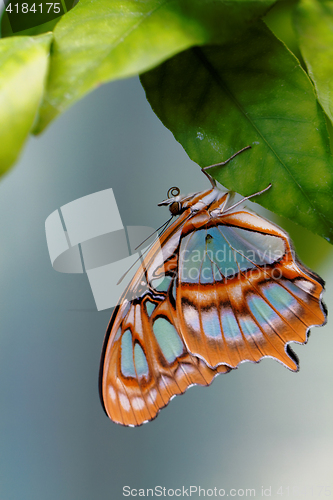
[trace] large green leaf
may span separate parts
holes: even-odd
[[[223,161],[245,146],[252,145],[252,149],[241,154],[223,168],[214,168],[211,172],[223,185],[244,195],[250,195],[272,183],[270,190],[254,200],[278,214],[285,216],[332,241],[333,233],[333,165],[324,114],[317,101],[312,84],[297,60],[283,44],[277,40],[263,23],[260,22],[232,44],[191,49],[177,56],[141,77],[147,97],[155,112],[183,146],[191,158],[202,166]]]
[[[295,10],[295,15],[294,20],[299,39],[300,48],[308,69],[310,75],[315,85],[318,95],[318,99],[332,122],[333,122],[333,21],[333,1],[302,0]]]
[[[227,40],[239,33],[254,19],[264,13],[276,0],[112,0],[80,0],[79,4],[71,11],[63,17],[54,30],[54,42],[48,88],[36,132],[40,132],[54,117],[94,88],[104,82],[135,75],[153,67],[177,53],[191,46],[214,42],[219,43]]]
[[[302,56],[299,47],[298,41],[293,22],[293,14],[295,6],[300,0],[279,0],[268,12],[263,18],[264,22],[275,35],[290,49],[299,60],[303,64]]]
[[[33,125],[43,94],[48,64],[49,47],[52,39],[52,33],[35,37],[14,37],[0,40],[0,65],[1,69],[0,76],[0,175],[7,171],[10,166],[14,163]]]

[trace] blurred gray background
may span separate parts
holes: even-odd
[[[41,137],[31,139],[16,167],[0,183],[0,230],[1,240],[0,263],[0,408],[0,499],[59,500],[121,499],[123,486],[134,488],[153,488],[158,485],[168,488],[190,487],[237,489],[256,488],[256,497],[261,497],[261,488],[272,488],[271,498],[285,498],[297,498],[297,491],[315,499],[325,496],[318,489],[323,486],[330,487],[332,497],[333,417],[332,371],[333,327],[313,328],[309,344],[293,348],[300,357],[301,371],[295,375],[273,360],[264,360],[258,365],[247,363],[227,375],[220,375],[209,388],[193,387],[184,396],[175,398],[156,420],[139,428],[124,428],[109,421],[101,407],[98,394],[98,374],[100,353],[111,310],[97,312],[86,275],[59,274],[52,269],[46,244],[44,226],[47,216],[62,205],[88,194],[108,188],[113,188],[124,225],[143,225],[157,227],[168,218],[168,209],[155,206],[165,198],[168,187],[177,185],[185,193],[205,189],[209,185],[197,166],[189,160],[181,147],[153,114],[137,78],[103,86],[76,105],[56,121]],[[316,269],[327,282],[326,302],[329,309],[333,302],[333,251],[328,251]],[[308,233],[309,249],[318,241]]]

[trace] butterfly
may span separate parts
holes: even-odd
[[[269,356],[293,371],[298,371],[298,359],[288,344],[292,342],[306,344],[310,326],[323,326],[326,321],[326,308],[322,301],[324,282],[320,277],[301,263],[296,257],[289,236],[283,229],[245,208],[240,203],[269,189],[271,186],[232,205],[233,193],[221,191],[206,170],[211,167],[201,169],[211,182],[211,189],[181,197],[178,188],[170,188],[168,198],[158,205],[167,206],[174,220],[151,247],[114,310],[105,337],[100,366],[100,397],[106,413],[114,422],[129,426],[138,426],[155,418],[174,396],[183,393],[192,385],[209,385],[217,374],[228,372],[247,360],[256,363]],[[224,165],[247,147],[238,152],[225,162],[213,166]]]

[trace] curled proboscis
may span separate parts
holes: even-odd
[[[168,190],[167,195],[168,198],[175,197],[179,195],[180,194],[180,190],[179,188],[174,186],[175,187],[172,187]]]

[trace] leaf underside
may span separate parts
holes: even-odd
[[[312,83],[293,55],[281,42],[277,40],[261,20],[233,43],[191,49],[169,60],[157,68],[142,75],[141,79],[148,99],[154,111],[182,145],[190,157],[202,167],[223,161],[247,145],[251,145],[252,149],[243,153],[222,168],[211,169],[210,173],[223,185],[245,196],[250,195],[272,184],[272,188],[260,197],[260,204],[278,214],[286,217],[331,241],[333,236],[332,224],[333,220],[333,167],[329,140],[324,114],[317,101]]]

